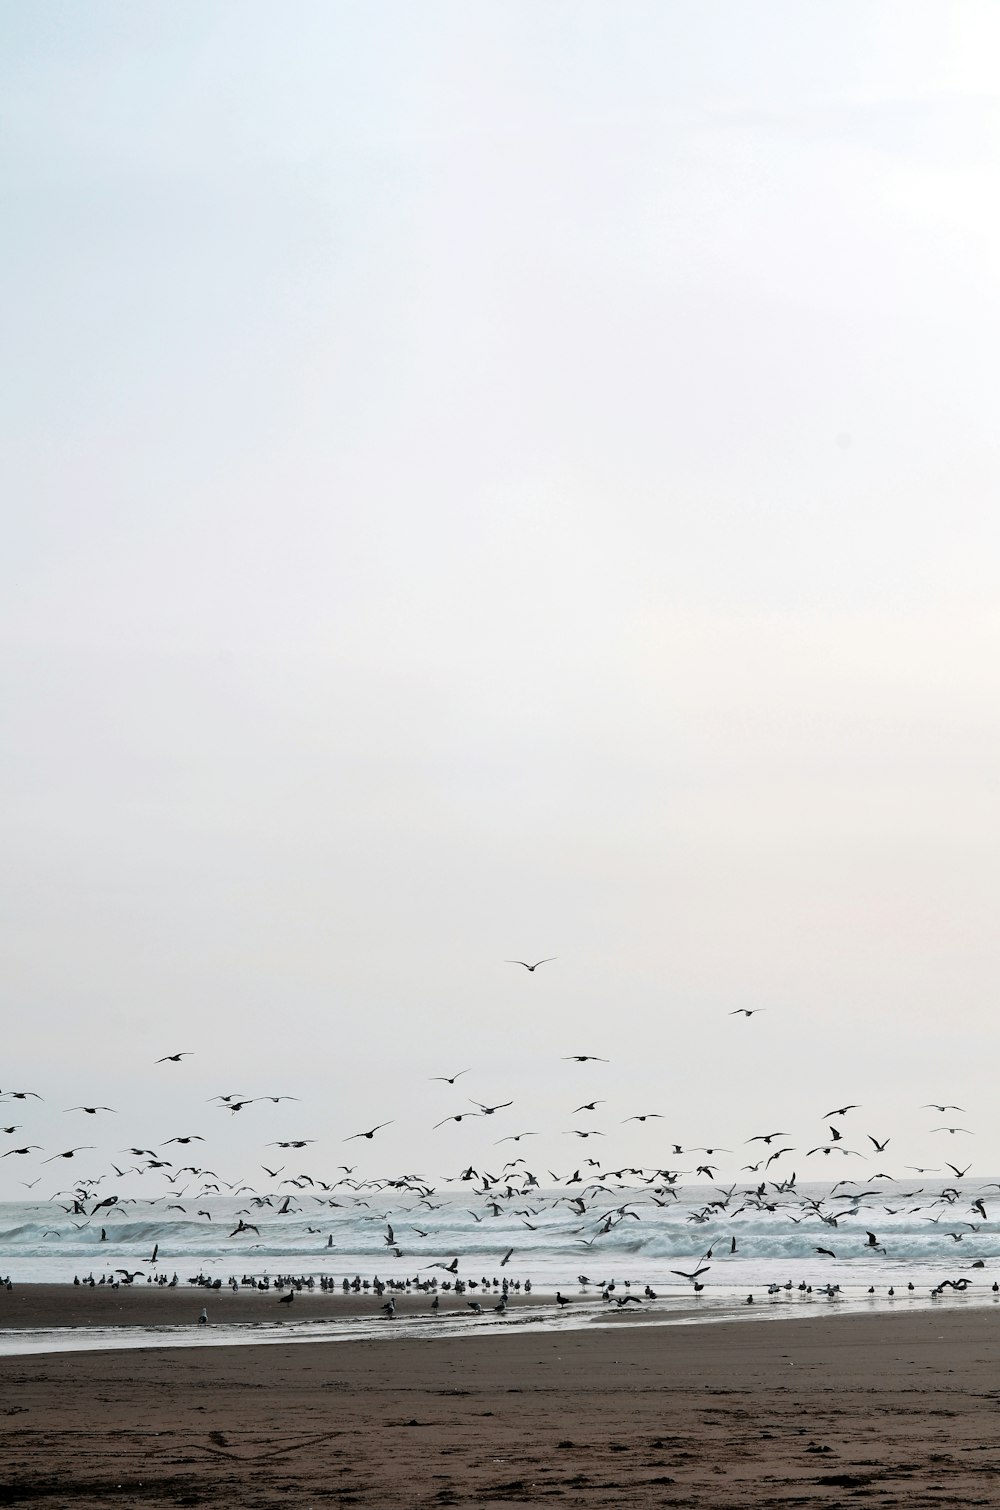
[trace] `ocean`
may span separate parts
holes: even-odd
[[[910,1304],[996,1304],[1000,1279],[1000,1223],[990,1210],[1000,1191],[997,1181],[886,1181],[771,1187],[666,1186],[623,1182],[530,1189],[460,1185],[443,1192],[415,1177],[329,1193],[307,1188],[180,1201],[127,1199],[95,1209],[96,1200],[25,1202],[0,1204],[0,1276],[18,1284],[122,1283],[125,1269],[135,1285],[175,1281],[181,1287],[287,1281],[332,1281],[328,1335],[364,1335],[366,1318],[338,1318],[337,1303],[345,1282],[406,1287],[413,1293],[435,1281],[443,1294],[499,1294],[504,1281],[522,1296],[530,1290],[533,1306],[480,1322],[496,1325],[591,1325],[622,1313],[616,1302],[631,1292],[641,1303],[626,1306],[627,1314],[666,1324],[750,1314],[746,1296],[754,1296],[754,1317],[822,1303],[848,1309]],[[375,1291],[366,1287],[379,1336],[402,1327],[414,1335],[435,1335],[426,1318],[411,1316],[386,1329]],[[27,1351],[32,1339],[4,1331],[0,1309],[0,1352]],[[313,1334],[289,1323],[269,1323],[269,1340]],[[574,1301],[560,1316],[552,1300],[557,1289]],[[265,1341],[258,1327],[244,1340]]]

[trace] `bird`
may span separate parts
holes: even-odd
[[[633,1120],[645,1123],[644,1122],[649,1119],[654,1118],[662,1119],[664,1114],[652,1113],[636,1114],[623,1120],[622,1125]]]
[[[93,1115],[100,1111],[105,1111],[113,1114],[115,1109],[105,1106],[84,1106],[82,1105],[64,1110],[68,1113],[74,1110],[80,1110],[88,1114]]]
[[[703,1273],[708,1272],[710,1265],[702,1265],[693,1272],[671,1270],[670,1272],[693,1282]]]
[[[874,1146],[876,1152],[880,1153],[884,1151],[888,1143],[892,1139],[888,1138],[880,1143],[874,1136],[869,1134],[867,1136]]]
[[[576,1114],[585,1110],[591,1112],[595,1111],[598,1104],[605,1104],[603,1100],[596,1099],[589,1103],[585,1103],[575,1108],[571,1114]]]
[[[836,1255],[833,1251],[826,1248],[817,1246],[815,1250],[818,1254],[831,1257],[836,1259]]]
[[[450,1115],[441,1120],[438,1124],[434,1124],[432,1130],[435,1130],[446,1123],[453,1121],[459,1123],[464,1119],[468,1119],[482,1115],[479,1111],[470,1113],[463,1113]]]
[[[533,973],[541,964],[554,961],[557,957],[546,957],[533,963],[529,963],[525,961],[517,959],[511,959],[505,960],[505,962],[518,964],[523,966],[529,973]]]
[[[370,1130],[351,1135],[342,1141],[351,1141],[358,1138],[364,1138],[368,1140],[372,1140],[376,1132],[389,1125],[392,1125],[392,1119],[386,1123],[377,1125]]]
[[[294,1300],[295,1296],[295,1292],[294,1288],[289,1291],[287,1295],[283,1295],[279,1298],[278,1303],[291,1304]]]
[[[0,1093],[0,1096],[5,1097],[9,1096],[14,1099],[23,1100],[30,1097],[37,1099],[44,1099],[40,1094],[32,1091],[18,1091],[13,1090]]]
[[[771,1144],[772,1140],[780,1136],[787,1136],[792,1135],[786,1131],[776,1131],[769,1134],[763,1135],[756,1135],[746,1140],[748,1142],[761,1141],[767,1144]]]
[[[208,1321],[207,1308],[203,1307],[198,1318],[198,1325],[207,1325]]]
[[[957,1127],[940,1127],[929,1130],[933,1133],[940,1132],[945,1132],[952,1134],[961,1133],[971,1135],[971,1130]]]
[[[834,1109],[824,1114],[824,1120],[836,1116],[845,1116],[851,1109],[858,1109],[858,1104],[850,1104],[837,1109]]]
[[[194,1051],[182,1051],[177,1053],[161,1057],[154,1063],[172,1062],[179,1063],[183,1057],[191,1057]]]
[[[470,1073],[470,1069],[465,1069],[451,1076],[440,1076],[428,1077],[432,1081],[441,1081],[453,1085],[458,1078],[466,1073]]]
[[[611,1062],[606,1059],[598,1056],[587,1054],[572,1054],[574,1055],[562,1056],[563,1060],[568,1061],[573,1061],[581,1063],[586,1062],[601,1062],[606,1063]]]
[[[478,1106],[482,1115],[491,1116],[498,1110],[507,1108],[513,1105],[513,1101],[509,1101],[505,1103],[501,1103],[491,1106],[481,1103],[470,1098],[471,1104]]]
[[[921,1109],[934,1109],[939,1111],[942,1115],[949,1110],[957,1110],[965,1114],[965,1109],[959,1106],[953,1104],[945,1105],[934,1103],[925,1104]]]
[[[83,1145],[54,1155],[41,1162],[50,1162],[58,1158],[69,1159],[73,1157],[76,1152],[93,1149],[94,1145]]]
[[[740,1008],[729,1012],[728,1015],[744,1015],[747,1019],[758,1013],[767,1010],[763,1008],[752,1009]]]
[[[13,1155],[26,1155],[32,1151],[40,1150],[42,1145],[30,1145],[25,1147],[10,1149],[5,1152],[1,1157],[7,1157]]]

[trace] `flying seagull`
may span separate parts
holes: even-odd
[[[359,1138],[364,1138],[368,1140],[372,1140],[376,1132],[389,1125],[393,1125],[391,1120],[384,1124],[378,1124],[373,1129],[349,1136],[343,1141],[350,1141]]]
[[[525,961],[516,959],[510,959],[504,961],[521,965],[532,974],[542,963],[551,962],[559,957],[548,957],[540,960],[533,963],[529,963]]]
[[[183,1057],[191,1057],[194,1051],[181,1051],[181,1052],[162,1057],[156,1061],[156,1063],[171,1062],[179,1063]]]

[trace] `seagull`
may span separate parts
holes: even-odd
[[[377,1125],[370,1130],[352,1135],[342,1141],[350,1141],[359,1138],[364,1138],[368,1140],[372,1140],[376,1132],[389,1125],[392,1125],[392,1119],[386,1123]]]
[[[940,1132],[945,1132],[952,1134],[961,1133],[971,1135],[971,1130],[957,1127],[940,1127],[929,1130],[933,1133]]]
[[[654,1118],[662,1119],[663,1114],[653,1113],[637,1114],[624,1119],[622,1125],[633,1120],[644,1122],[649,1119]]]
[[[888,1138],[881,1143],[872,1135],[867,1135],[869,1139],[873,1143],[875,1150],[880,1153],[884,1151],[888,1143],[892,1139]]]
[[[953,1104],[951,1105],[943,1105],[935,1103],[929,1103],[924,1105],[921,1109],[937,1109],[942,1115],[948,1110],[956,1110],[965,1113],[965,1109]]]
[[[498,1109],[504,1109],[513,1105],[513,1101],[509,1101],[505,1103],[501,1103],[491,1106],[481,1103],[470,1098],[471,1104],[478,1106],[482,1115],[493,1115]]]
[[[161,1057],[154,1063],[173,1062],[179,1063],[183,1057],[191,1057],[194,1051],[181,1051],[181,1052]]]
[[[670,1272],[693,1282],[704,1272],[708,1272],[710,1265],[703,1265],[692,1273],[685,1271],[671,1270]]]
[[[743,1015],[748,1018],[760,1012],[768,1010],[763,1008],[751,1009],[740,1008],[729,1012],[728,1015]]]
[[[586,1054],[573,1054],[575,1055],[562,1056],[563,1060],[579,1062],[581,1063],[590,1061],[608,1063],[607,1059],[597,1056]]]
[[[68,1159],[73,1157],[76,1152],[93,1149],[94,1145],[83,1145],[52,1156],[41,1162],[51,1162],[58,1158]]]
[[[468,1068],[458,1072],[452,1076],[440,1076],[428,1077],[432,1081],[441,1081],[453,1085],[460,1076],[470,1072]]]
[[[88,1114],[93,1115],[100,1111],[114,1113],[115,1109],[105,1106],[78,1106],[64,1110],[68,1113],[76,1110],[80,1110]]]
[[[605,1104],[604,1100],[595,1099],[593,1102],[583,1104],[574,1109],[572,1114],[576,1114],[585,1110],[590,1112],[594,1112],[598,1104]]]
[[[433,1131],[446,1123],[453,1121],[459,1123],[464,1119],[467,1119],[483,1115],[479,1112],[463,1113],[450,1115],[441,1120],[438,1124],[434,1124]],[[367,1135],[358,1135],[361,1136],[369,1136]]]
[[[556,959],[558,957],[549,957],[539,960],[533,963],[529,963],[522,960],[514,959],[505,960],[505,962],[514,963],[521,965],[528,971],[532,973],[542,964]]]
[[[849,1104],[838,1109],[834,1109],[824,1114],[824,1120],[828,1119],[835,1116],[845,1116],[851,1109],[858,1109],[858,1104]]]
[[[15,1099],[23,1100],[28,1097],[32,1097],[36,1099],[44,1099],[38,1093],[30,1091],[12,1091],[14,1090],[0,1093],[3,1096],[9,1096]]]

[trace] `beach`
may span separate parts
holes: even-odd
[[[227,1348],[214,1327],[204,1347],[44,1354],[0,1360],[0,1505],[72,1506],[485,1506],[497,1504],[637,1505],[714,1507],[1000,1505],[1000,1318],[995,1310],[954,1307],[861,1317],[825,1312],[782,1319],[652,1328],[640,1319],[549,1335],[511,1328],[499,1334]],[[22,1312],[39,1326],[88,1324],[78,1297],[60,1287],[34,1287]],[[134,1324],[157,1325],[162,1292],[125,1295]],[[193,1319],[203,1297],[188,1290],[168,1297]],[[100,1297],[105,1325],[122,1292]]]

